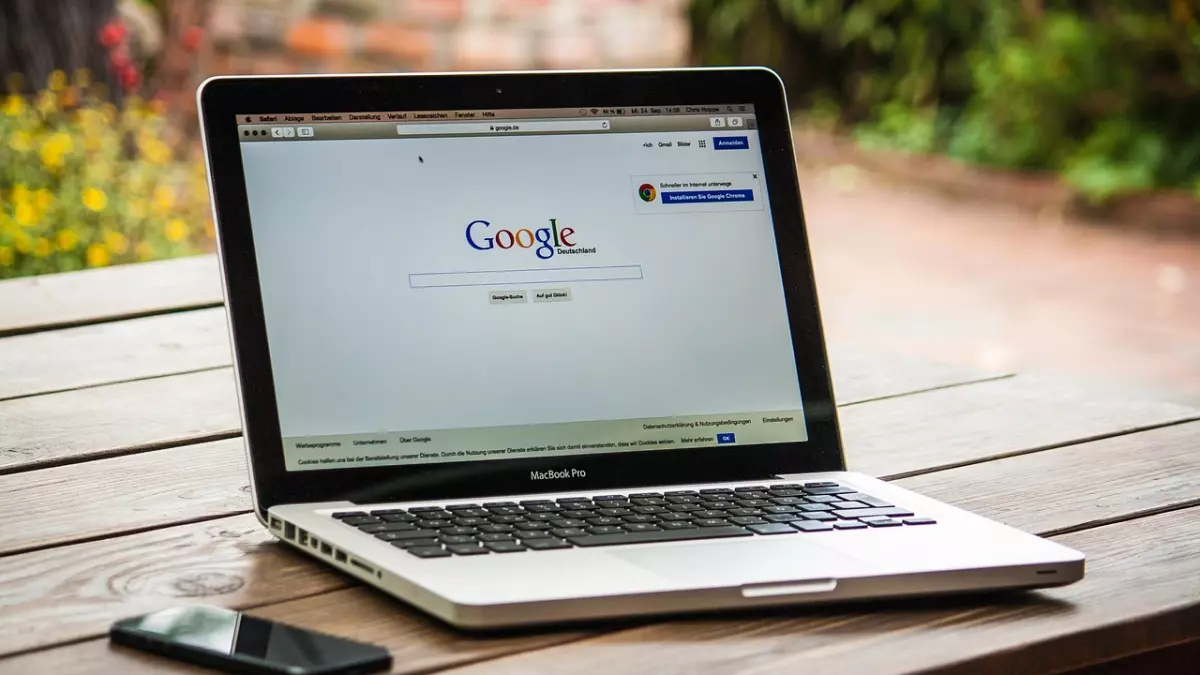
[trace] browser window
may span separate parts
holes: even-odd
[[[806,430],[753,107],[747,104],[558,110],[386,112],[240,115],[238,125],[285,457],[288,470],[467,461],[674,449],[804,441]]]

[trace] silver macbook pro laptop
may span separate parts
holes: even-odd
[[[772,71],[753,69],[213,78],[201,86],[199,100],[257,515],[284,542],[456,626],[486,628],[586,619],[1067,584],[1083,577],[1082,554],[845,468],[802,215],[784,89]]]

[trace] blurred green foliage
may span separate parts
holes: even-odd
[[[706,64],[760,63],[775,68],[787,83],[791,102],[818,124],[850,129],[862,145],[944,154],[980,164],[1010,168],[1056,171],[1090,199],[1101,201],[1123,193],[1161,187],[1200,191],[1200,0],[693,0],[691,10],[696,57]]]

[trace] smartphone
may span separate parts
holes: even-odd
[[[113,643],[127,646],[227,672],[254,675],[360,675],[388,669],[393,665],[390,653],[382,648],[263,619],[227,609],[203,606],[190,606],[170,609],[113,623],[109,636]]]

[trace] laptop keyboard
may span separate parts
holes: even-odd
[[[780,484],[648,493],[614,494],[544,500],[508,501],[331,513],[333,518],[424,559],[603,546],[927,525],[937,521],[834,482],[810,482],[802,484]]]

